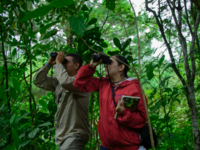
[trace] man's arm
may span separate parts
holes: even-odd
[[[73,86],[74,80],[75,82],[75,77],[73,76],[74,77],[69,76],[66,70],[62,64],[61,63],[57,63],[59,64],[54,65],[55,75],[56,73],[56,78],[61,86],[65,89],[71,92],[76,93],[80,93],[81,91],[75,87]]]
[[[56,92],[55,91],[55,89],[58,83],[57,79],[54,77],[49,77],[47,76],[48,72],[51,69],[45,65],[43,65],[38,71],[35,75],[34,78],[34,82],[33,82],[35,86],[39,87],[48,91]]]

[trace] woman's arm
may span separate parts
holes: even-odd
[[[130,96],[140,97],[140,100],[137,108],[135,112],[130,112],[132,111],[126,108],[119,114],[118,115],[117,119],[119,123],[121,123],[129,127],[134,128],[140,128],[144,126],[147,120],[146,113],[143,100],[142,95],[139,84],[135,84],[137,85],[132,86],[131,91],[133,91],[132,95]]]
[[[100,78],[97,78],[93,77],[93,75],[95,71],[96,67],[92,67],[89,65],[85,65],[81,67],[78,72],[74,83],[73,85],[81,91],[86,92],[99,91]]]

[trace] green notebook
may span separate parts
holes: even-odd
[[[135,111],[133,110],[136,109],[140,100],[140,97],[129,96],[123,95],[122,95],[121,99],[120,98],[119,103],[121,101],[121,103],[124,99],[124,104],[126,108],[131,109],[131,111]],[[117,116],[117,112],[114,117],[116,120]]]

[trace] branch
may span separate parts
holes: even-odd
[[[25,50],[26,50],[27,57],[28,57],[23,67],[24,69],[25,67],[28,62],[29,58],[29,54],[27,48],[28,46],[27,45],[25,36],[24,31],[22,27],[22,24],[20,22],[19,17],[16,11],[13,7],[10,1],[10,6],[11,4],[12,9],[17,17],[17,18],[19,22],[19,24],[21,28],[22,34],[24,41],[24,42],[26,46]]]
[[[102,34],[110,28],[113,26],[112,25],[108,26],[103,32],[102,30]]]
[[[194,51],[194,47],[197,36],[197,31],[199,26],[200,18],[200,11],[198,11],[197,17],[194,27],[194,31],[192,35],[192,40],[190,50],[190,55],[191,59],[192,69],[191,82],[193,83],[195,79],[195,70],[196,72],[195,65]]]
[[[173,8],[171,5],[169,1],[170,0],[167,0],[168,5],[170,8],[172,13],[173,19],[174,17],[174,22],[175,22],[178,33],[178,38],[180,43],[182,47],[182,50],[184,58],[184,64],[187,80],[190,81],[191,79],[191,72],[188,61],[188,56],[187,45],[186,40],[181,31],[181,24],[178,23],[175,13],[175,2],[176,0],[173,1]],[[178,10],[179,18],[181,18],[180,13],[181,15],[180,10],[181,9],[183,8],[177,8]]]
[[[9,97],[8,84],[8,79],[9,81],[8,74],[8,69],[7,62],[6,53],[4,47],[4,40],[3,29],[2,25],[3,27],[2,17],[3,19],[3,13],[2,13],[0,18],[1,30],[1,37],[2,43],[1,41],[3,54],[4,62],[5,70],[6,84],[6,92],[7,102],[8,108],[8,112],[11,113],[11,109]]]
[[[109,12],[109,10],[108,10],[106,19],[105,20],[102,26],[101,30],[102,30],[108,18]]]
[[[178,7],[176,8],[178,12],[178,18],[180,30],[182,30],[182,11],[181,4],[180,0],[178,0]]]
[[[200,48],[198,35],[196,33],[196,36],[197,48],[200,54]]]
[[[200,4],[198,0],[191,0],[191,2],[193,2],[198,10],[199,12],[200,10]]]
[[[132,54],[131,51],[130,43],[129,38],[129,36],[126,29],[125,24],[123,21],[123,26],[125,30],[126,35],[129,43],[129,48],[130,54]],[[137,72],[134,66],[133,61],[132,62],[131,60],[134,71],[134,73],[137,74]],[[122,15],[121,18],[123,19]]]
[[[5,62],[3,67],[2,71],[3,70],[2,74],[3,74],[2,78],[3,78],[1,82],[0,87],[2,87],[4,83],[5,77],[4,79],[4,74]]]
[[[184,0],[184,3],[186,15],[186,19],[191,35],[192,33],[192,31],[190,23],[189,24],[188,14],[186,2],[186,0]]]
[[[156,20],[160,30],[162,36],[168,50],[168,54],[169,53],[172,64],[172,67],[174,71],[178,77],[181,81],[184,87],[186,84],[186,83],[184,79],[180,73],[176,66],[174,57],[172,51],[171,47],[166,38],[164,31],[163,26],[160,22],[156,13],[156,12],[148,7],[148,0],[145,0],[146,8],[146,10],[153,13],[155,18],[156,18]]]

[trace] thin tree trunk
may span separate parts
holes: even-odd
[[[192,119],[193,135],[194,148],[195,150],[199,150],[200,148],[200,134],[199,130],[198,117],[198,112],[196,108],[195,97],[195,93],[194,95],[195,91],[194,88],[194,84],[192,84],[190,85],[189,83],[188,88],[188,93],[189,93],[188,97],[188,101],[191,114]]]
[[[191,25],[188,19],[188,17],[186,5],[187,5],[185,0],[185,6],[186,14],[187,24],[189,28],[192,38],[190,50],[188,53],[187,46],[187,43],[185,37],[183,36],[181,28],[182,24],[182,19],[181,21],[182,13],[182,9],[178,10],[179,15],[177,20],[176,14],[175,12],[177,8],[175,4],[175,1],[172,2],[168,0],[166,0],[171,11],[176,27],[178,34],[178,39],[181,46],[184,59],[184,64],[186,75],[187,80],[185,82],[185,80],[180,73],[176,66],[172,52],[171,46],[166,39],[166,34],[165,36],[164,28],[162,22],[162,18],[155,13],[157,12],[148,7],[149,0],[145,0],[146,6],[146,10],[151,12],[153,13],[158,25],[164,41],[169,52],[172,63],[172,67],[174,71],[179,78],[185,88],[185,95],[187,99],[191,114],[193,131],[193,135],[194,149],[196,150],[200,150],[200,135],[198,121],[198,113],[196,109],[195,98],[194,84],[195,76],[195,66],[194,49],[195,41],[198,41],[197,36],[197,32],[200,20],[200,12],[198,9],[197,13],[197,17],[195,20],[193,16],[194,24],[194,31],[192,31]],[[191,65],[192,66],[190,69],[188,54],[189,53],[190,53]],[[191,3],[191,14],[193,14],[193,8]],[[192,0],[193,4],[197,0]],[[180,8],[182,8],[181,3],[179,3]],[[197,6],[197,3],[194,4]]]
[[[6,94],[7,100],[8,112],[11,113],[11,109],[9,96],[8,85],[8,79],[9,81],[8,74],[8,69],[7,60],[6,53],[4,47],[4,41],[3,30],[3,26],[2,28],[3,24],[3,23],[1,19],[3,18],[3,14],[1,14],[0,22],[1,24],[1,37],[2,43],[1,41],[2,45],[3,57],[4,59],[5,73],[4,72],[6,79]]]
[[[91,113],[90,111],[91,116],[90,120],[91,122],[90,123],[91,127],[90,140],[90,148],[91,150],[92,142],[93,134],[92,130],[93,120],[93,106],[94,98],[94,94],[92,91],[91,96],[91,101],[90,99],[91,107]]]

